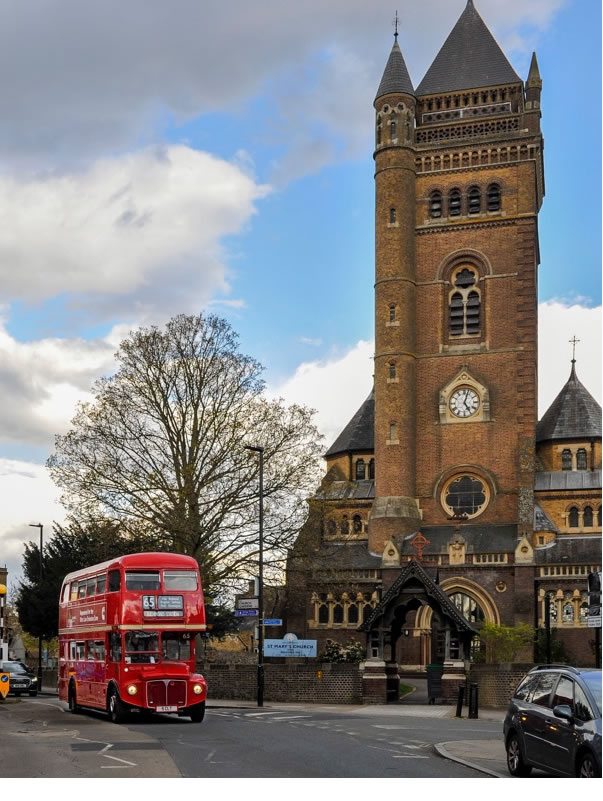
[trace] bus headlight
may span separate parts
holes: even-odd
[[[132,696],[136,694],[137,694],[138,690],[136,686],[134,685],[129,685],[127,689],[128,694]]]
[[[200,695],[203,691],[203,687],[199,684],[195,684],[193,687],[193,692],[198,695],[199,693]]]

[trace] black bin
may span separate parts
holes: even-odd
[[[435,704],[437,699],[442,699],[442,677],[444,670],[443,664],[429,664],[427,667],[427,684],[428,704]]]

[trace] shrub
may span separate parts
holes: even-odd
[[[480,640],[485,644],[486,658],[487,663],[513,662],[520,650],[532,644],[534,639],[534,629],[526,623],[520,623],[515,626],[508,626],[485,623],[480,632]]]
[[[323,650],[318,659],[323,662],[340,663],[359,663],[365,659],[365,650],[361,643],[355,640],[351,640],[347,644],[342,645],[332,640],[328,639]]]

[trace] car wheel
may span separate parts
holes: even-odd
[[[585,752],[579,757],[576,772],[576,776],[580,778],[595,778],[599,776],[594,758],[590,752]]]
[[[115,688],[112,688],[109,693],[107,704],[107,711],[111,722],[118,724],[124,721],[127,713],[127,707],[121,700]]]
[[[507,766],[510,774],[515,777],[526,777],[531,773],[532,767],[525,764],[517,734],[513,733],[509,737],[506,744],[507,762]]]
[[[76,689],[74,684],[72,682],[69,686],[68,697],[68,703],[69,711],[73,714],[77,714],[79,711],[79,707],[77,703]]]
[[[14,693],[15,697],[20,697],[21,693],[16,691]]]
[[[36,697],[37,695],[37,691],[31,691],[30,693],[29,691],[29,696],[32,697]]]
[[[188,715],[193,723],[199,723],[203,721],[205,713],[205,702],[204,702],[189,708]]]

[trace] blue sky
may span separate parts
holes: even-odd
[[[112,356],[121,337],[138,324],[162,324],[175,313],[210,309],[228,318],[241,337],[241,348],[263,362],[270,391],[313,406],[329,445],[370,389],[373,327],[373,98],[391,48],[395,7],[381,0],[308,0],[303,6],[275,0],[235,0],[226,6],[193,0],[84,3],[58,0],[51,7],[41,1],[6,6],[0,38],[0,65],[11,80],[3,86],[4,123],[0,135],[0,378],[5,410],[0,421],[0,492],[7,501],[0,515],[0,563],[16,564],[33,518],[48,524],[62,515],[43,465],[52,448],[53,434],[65,431],[78,400],[86,399],[93,379],[112,370]],[[569,375],[570,337],[578,335],[578,375],[600,402],[601,208],[601,22],[599,5],[588,0],[476,0],[476,7],[524,80],[535,48],[543,81],[546,195],[540,218],[540,412],[548,406]],[[466,4],[464,0],[400,0],[400,43],[414,86],[418,84]]]

